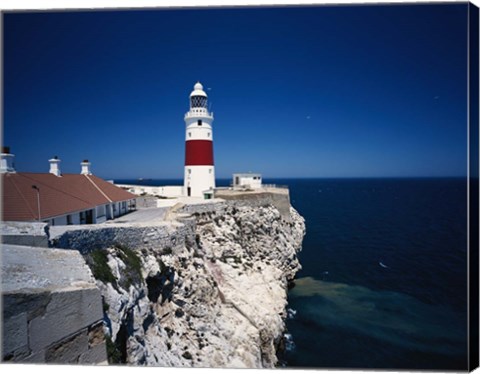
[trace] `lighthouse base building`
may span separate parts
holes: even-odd
[[[212,198],[214,193],[215,183],[212,179],[214,180],[213,168],[207,168],[207,169],[202,166],[191,166],[188,168],[186,168],[185,173],[184,195],[194,197],[202,197],[206,199]]]

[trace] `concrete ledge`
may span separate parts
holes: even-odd
[[[44,314],[29,321],[29,332],[30,348],[34,351],[38,351],[45,348],[67,336],[71,335],[94,324],[103,318],[100,291],[96,288],[64,290],[52,293],[51,301],[47,306]]]
[[[89,269],[80,254],[76,251],[9,245],[2,245],[2,280],[3,314],[2,359],[6,361],[39,363],[46,362],[69,363],[79,362],[86,363],[105,363],[106,357],[103,330],[103,316],[101,296]]]
[[[38,247],[48,247],[48,224],[41,222],[14,222],[8,221],[0,223],[0,228],[1,242],[5,244],[10,244],[27,246]]]

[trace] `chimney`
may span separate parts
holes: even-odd
[[[61,176],[61,173],[59,165],[61,161],[57,156],[53,156],[55,157],[49,160],[50,164],[50,170],[49,172],[59,177]]]
[[[81,162],[81,174],[84,175],[91,175],[90,167],[91,163],[86,159]]]
[[[14,164],[14,157],[16,157],[12,154],[10,154],[10,148],[7,146],[3,146],[2,149],[1,156],[0,169],[0,173],[15,173]]]

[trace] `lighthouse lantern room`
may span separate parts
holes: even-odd
[[[194,86],[194,90],[190,93],[190,110],[186,113],[184,118],[186,126],[186,150],[185,163],[184,186],[184,192],[186,196],[209,198],[215,186],[215,177],[213,155],[213,134],[212,130],[213,114],[208,112],[207,105],[207,96],[201,83],[197,82]]]

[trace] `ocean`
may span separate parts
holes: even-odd
[[[279,357],[283,366],[294,368],[341,368],[445,370],[467,370],[467,184],[464,178],[439,178],[393,179],[286,179],[264,180],[265,183],[275,183],[289,186],[291,203],[305,219],[307,231],[299,258],[303,268],[297,275],[294,288],[289,291],[290,317],[287,321],[288,337],[287,350]],[[143,181],[144,184],[158,185],[169,183],[181,184],[181,181]],[[218,180],[217,185],[228,185],[229,180]],[[117,181],[123,183],[135,181]]]
[[[303,268],[297,275],[296,287],[289,292],[289,307],[297,314],[286,322],[292,341],[282,359],[287,367],[357,368],[382,369],[465,370],[467,366],[467,179],[420,179],[314,179],[279,181],[290,186],[292,204],[306,219],[307,232],[299,258]]]

